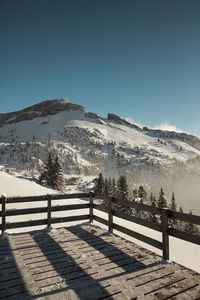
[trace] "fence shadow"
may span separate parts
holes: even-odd
[[[0,237],[0,299],[33,299],[32,295],[29,292],[27,288],[22,275],[18,267],[17,263],[13,254],[12,249],[10,245],[9,238],[5,237]]]
[[[45,231],[38,235],[33,233],[32,237],[35,241],[45,257],[49,262],[57,274],[55,275],[47,272],[45,279],[49,281],[49,285],[52,285],[51,280],[53,280],[59,275],[64,282],[65,282],[67,286],[62,288],[59,288],[55,290],[43,293],[39,295],[35,295],[35,299],[42,296],[52,295],[56,293],[63,292],[66,294],[63,299],[66,297],[69,291],[69,298],[72,297],[73,300],[73,294],[70,294],[74,292],[79,299],[103,299],[109,297],[109,299],[114,299],[110,293],[95,279],[92,276],[98,273],[98,272],[91,269],[91,267],[86,267],[83,269],[70,254],[70,251],[63,250],[63,248]],[[59,254],[59,257],[55,258],[55,255],[52,255],[52,248],[54,253],[56,250]],[[49,287],[46,285],[42,287]]]
[[[119,267],[124,270],[119,273],[115,272],[117,273],[103,277],[98,281],[101,281],[109,279],[116,278],[129,273],[133,273],[138,271],[141,269],[145,269],[160,265],[163,266],[167,262],[161,258],[160,260],[153,263],[147,264],[145,262],[150,257],[147,253],[146,255],[136,254],[130,255],[123,251],[123,249],[120,249],[116,246],[104,240],[102,237],[106,235],[109,236],[109,233],[104,233],[98,236],[91,233],[81,227],[73,226],[65,229],[72,233],[80,239],[86,242],[89,246],[93,248],[92,251],[90,248],[90,253],[97,250],[99,253],[103,254],[104,257],[109,259],[108,266],[106,269],[107,271],[115,269]],[[109,263],[113,263],[116,265],[109,268]]]

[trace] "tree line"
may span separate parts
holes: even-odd
[[[183,209],[181,206],[178,210],[174,193],[172,192],[171,200],[168,206],[168,204],[162,187],[157,198],[151,193],[148,197],[148,194],[143,185],[141,185],[131,191],[128,186],[127,181],[125,176],[121,175],[117,181],[113,178],[104,178],[101,172],[98,177],[94,181],[94,191],[99,193],[110,197],[114,197],[149,205],[160,208],[168,208],[173,211],[178,211],[183,213]],[[161,223],[160,215],[154,213],[150,213],[139,210],[133,208],[129,208],[113,203],[112,205],[114,210],[118,210],[156,223]],[[199,232],[198,226],[194,224],[172,219],[169,219],[169,225],[174,228],[190,233],[195,233]],[[104,200],[103,205],[108,207],[108,202]],[[192,212],[190,209],[190,215]]]

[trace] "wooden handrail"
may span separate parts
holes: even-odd
[[[109,233],[114,229],[136,238],[159,249],[162,249],[164,259],[167,260],[169,259],[169,235],[195,244],[200,245],[200,236],[195,235],[188,233],[172,228],[170,228],[168,220],[170,219],[175,220],[180,220],[185,222],[189,222],[195,224],[200,225],[200,216],[188,214],[172,211],[167,208],[163,208],[153,207],[149,205],[144,204],[113,197],[109,197],[98,193],[95,193],[95,198],[107,201],[108,207],[103,206],[98,204],[93,205],[95,209],[108,213],[108,217],[109,221],[106,221],[103,219],[94,215],[93,219],[108,226]],[[141,225],[158,231],[162,233],[162,243],[138,233],[114,223],[113,222],[113,216],[136,223]],[[116,204],[130,208],[134,208],[137,210],[141,210],[160,215],[161,219],[160,225],[150,221],[144,220],[144,219],[127,214],[120,211],[116,211],[111,210],[112,204]]]
[[[87,220],[91,223],[95,220],[107,226],[110,233],[113,233],[113,229],[117,230],[153,246],[163,251],[163,258],[167,260],[169,259],[169,235],[195,244],[200,245],[200,236],[195,235],[178,230],[174,228],[170,228],[168,220],[170,219],[174,220],[178,220],[195,224],[200,225],[200,216],[188,214],[172,211],[167,208],[159,208],[144,204],[113,197],[109,197],[101,194],[95,194],[91,192],[89,193],[59,194],[23,197],[11,197],[7,198],[3,195],[0,199],[1,207],[0,216],[2,220],[0,227],[2,234],[8,229],[18,228],[30,226],[44,225],[51,226],[51,224],[73,221],[83,220]],[[113,221],[113,217],[120,218],[152,229],[162,233],[162,242],[157,241],[138,232],[135,232],[118,224]],[[151,214],[157,214],[161,216],[161,221],[159,224],[119,211],[113,210],[113,204],[116,204],[130,208],[134,208],[138,210],[146,211]],[[8,223],[6,220],[6,216],[15,216],[29,214],[37,214],[40,213],[47,213],[47,219],[34,220]],[[18,209],[10,209],[6,211],[6,203],[13,203],[42,202],[40,201],[47,201],[47,207],[26,208],[17,210]],[[52,212],[60,211],[86,209],[84,208],[89,208],[89,214],[79,215],[68,217],[60,217],[52,218]],[[75,204],[52,206],[52,200],[71,199],[75,198],[89,198],[89,203]],[[94,209],[108,213],[108,221],[94,214]],[[108,202],[108,207],[97,204],[93,202],[94,197]]]
[[[52,206],[52,200],[70,199],[77,198],[89,198],[93,199],[93,193],[77,193],[75,194],[61,194],[63,195],[58,194],[50,195],[50,194],[38,196],[22,197],[11,197],[7,198],[3,195],[0,199],[1,206],[0,217],[2,218],[2,222],[0,225],[0,229],[3,235],[6,229],[11,229],[31,226],[46,225],[49,227],[54,223],[58,223],[75,221],[82,220],[89,220],[89,214],[82,215],[78,216],[66,217],[62,217],[52,218],[52,212],[64,211],[69,210],[77,210],[91,207],[89,203],[72,204],[66,205]],[[47,213],[47,219],[28,220],[30,221],[12,222],[10,223],[6,222],[6,217],[13,216],[26,215],[33,214],[37,214],[40,213]],[[21,203],[34,202],[38,202],[47,201],[47,207],[26,208],[22,209],[12,209],[6,210],[6,203]]]

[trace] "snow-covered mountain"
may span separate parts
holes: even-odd
[[[109,113],[106,119],[87,111],[84,106],[71,103],[68,99],[48,100],[16,112],[0,114],[0,163],[3,171],[16,172],[37,178],[43,161],[47,156],[48,150],[56,151],[60,158],[66,178],[75,182],[87,178],[91,178],[102,172],[105,177],[113,177],[117,178],[122,174],[126,175],[130,187],[134,189],[134,185],[144,184],[150,192],[158,193],[159,189],[163,187],[167,197],[170,201],[171,192],[175,193],[178,204],[183,206],[186,211],[192,209],[195,213],[200,213],[200,139],[190,134],[150,129],[146,127],[142,128],[125,120],[114,114]]]

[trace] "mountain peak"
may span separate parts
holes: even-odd
[[[0,114],[0,127],[1,127],[5,125],[18,122],[23,121],[31,120],[37,117],[43,117],[49,115],[54,115],[60,112],[65,111],[79,111],[86,112],[86,108],[85,107],[78,104],[75,104],[71,103],[69,99],[65,98],[59,98],[51,100],[46,100],[34,105],[21,110],[9,113]]]

